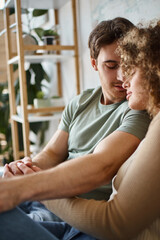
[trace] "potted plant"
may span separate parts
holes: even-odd
[[[44,42],[46,45],[50,45],[55,44],[55,41],[59,39],[59,36],[57,32],[51,29],[47,29],[49,30],[45,30],[44,29],[42,38]]]
[[[47,29],[45,30],[41,28],[35,28],[34,30],[40,39],[42,42],[43,40],[44,45],[54,45],[58,42],[56,41],[59,40],[59,35],[56,29],[56,26],[54,31],[54,29]],[[51,53],[55,53],[55,51],[51,51]],[[49,53],[48,51],[47,53]]]
[[[64,101],[63,98],[62,98],[58,96],[53,96],[49,98],[45,97],[44,93],[42,91],[38,91],[40,92],[37,92],[36,98],[35,98],[33,102],[34,102],[34,107],[37,108],[50,107],[54,106],[55,107],[62,106],[64,105]]]
[[[33,101],[34,107],[37,108],[50,107],[51,106],[50,99],[49,98],[45,98],[45,96],[43,92],[42,91],[38,91],[36,95],[36,97]]]

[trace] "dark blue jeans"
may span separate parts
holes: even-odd
[[[14,209],[0,214],[0,239],[3,240],[55,240],[59,239],[64,240],[94,240],[96,239],[92,237],[83,233],[64,222],[44,221],[35,221],[28,217],[24,211],[23,211],[18,207]]]

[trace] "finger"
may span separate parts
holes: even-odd
[[[32,165],[32,159],[30,157],[26,157],[22,159],[22,162],[27,166],[31,167]]]
[[[10,171],[13,175],[22,175],[22,173],[17,166],[17,163],[22,161],[19,160],[17,161],[16,161],[9,163],[9,167]]]
[[[25,165],[24,163],[20,162],[16,164],[18,165],[17,166],[22,173],[25,174],[29,174],[34,172],[31,168]]]
[[[38,172],[42,170],[38,167],[34,165],[34,166],[31,167],[31,168],[34,172]]]
[[[10,171],[8,164],[5,164],[3,172],[2,178],[9,178],[14,176]]]

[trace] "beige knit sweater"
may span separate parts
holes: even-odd
[[[160,239],[160,112],[152,121],[145,139],[138,149],[136,153],[129,158],[118,171],[115,181],[115,187],[118,192],[114,199],[108,202],[104,201],[88,200],[76,198],[56,200],[52,201],[52,208],[53,212],[65,221],[82,231],[99,239],[111,239],[116,240],[121,239],[152,240],[156,240]]]

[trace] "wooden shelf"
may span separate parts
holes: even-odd
[[[47,0],[43,1],[35,0],[5,0],[0,2],[0,8],[4,9],[5,24],[5,28],[0,34],[6,33],[6,52],[7,58],[8,80],[9,96],[11,119],[11,124],[14,159],[19,159],[22,155],[19,148],[18,122],[22,124],[23,140],[24,149],[23,154],[24,156],[28,156],[31,154],[30,149],[30,141],[29,139],[30,127],[29,123],[33,122],[52,121],[50,120],[60,119],[64,106],[58,106],[42,108],[28,108],[28,100],[27,85],[25,67],[25,62],[34,63],[40,63],[44,61],[49,61],[55,63],[56,78],[57,84],[57,95],[61,97],[63,96],[62,85],[61,67],[62,63],[69,60],[73,58],[74,62],[75,74],[76,94],[80,94],[80,88],[79,69],[77,28],[76,5],[76,0]],[[25,45],[23,41],[22,21],[21,16],[22,15],[21,8],[48,9],[54,9],[55,24],[59,24],[59,9],[69,2],[71,3],[73,28],[73,45],[60,45],[59,41],[56,45]],[[20,96],[21,108],[23,109],[21,113],[17,112],[16,99],[14,85],[14,71],[13,64],[18,64],[18,71],[20,91]],[[11,38],[11,33],[10,29],[16,26],[17,53],[12,49]],[[9,12],[9,8],[15,7],[15,16],[16,23],[10,25]],[[34,55],[28,55],[30,51]]]
[[[65,5],[65,4],[70,1],[68,0],[56,0],[52,1],[48,0],[43,1],[37,0],[21,0],[21,4],[22,8],[27,8],[25,9],[31,8],[46,9],[50,9],[48,8],[53,9],[51,8],[55,9],[58,9]],[[0,4],[0,9],[3,9],[7,7],[7,8],[11,8],[14,7],[14,0],[8,0],[6,1],[2,1],[1,6]]]
[[[28,118],[28,122],[41,122],[45,121],[58,120],[61,118],[61,113],[56,113],[56,114],[45,116],[47,115],[30,115],[29,113]],[[24,121],[22,117],[18,115],[12,115],[11,119],[12,117],[12,121],[13,120],[20,123],[23,123]]]
[[[43,55],[25,55],[24,57],[24,61],[26,62],[33,63],[37,63],[45,61],[52,61],[54,63],[62,62],[67,61],[67,60],[72,58],[72,56],[66,55],[49,54],[45,54]],[[14,64],[18,63],[19,59],[19,56],[16,56],[12,58],[8,61],[8,64]]]

